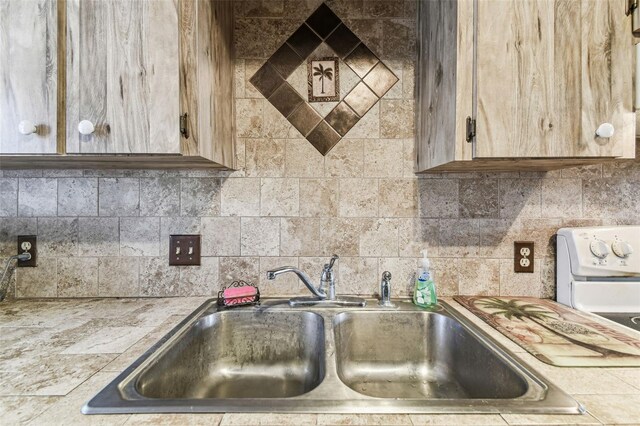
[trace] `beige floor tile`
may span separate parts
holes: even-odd
[[[201,414],[143,414],[131,415],[125,424],[126,426],[141,425],[150,425],[154,426],[158,425],[175,426],[214,426],[219,425],[223,417],[223,414],[211,414],[203,413]]]
[[[173,297],[175,298],[151,299],[146,299],[144,304],[136,310],[130,313],[131,321],[135,322],[135,326],[144,327],[156,327],[172,315],[180,315],[183,317],[189,314],[199,307],[209,297]]]
[[[0,324],[4,327],[36,327],[59,328],[81,323],[87,321],[87,309],[74,301],[55,301],[51,302],[47,301],[22,301],[18,300],[11,303],[0,305]]]
[[[21,424],[26,423],[33,419],[59,400],[59,397],[35,397],[15,396],[13,397],[0,397],[0,422],[7,425],[14,424]]]
[[[509,425],[557,425],[580,424],[597,425],[601,424],[598,420],[588,414],[580,415],[561,415],[527,414],[503,414],[502,417],[506,420]]]
[[[13,396],[47,396],[66,395],[84,382],[112,360],[114,355],[100,354],[96,355],[56,355],[43,358],[41,363],[34,362],[32,366],[21,371],[9,372],[0,372],[0,395]]]
[[[137,342],[124,352],[118,356],[106,366],[101,371],[108,371],[121,372],[124,370],[169,332],[185,317],[176,315],[170,317],[152,331]]]
[[[564,391],[573,395],[584,394],[638,394],[637,389],[610,373],[610,369],[598,368],[584,368],[556,367],[543,363],[528,353],[522,353],[517,356],[541,374],[550,380]]]
[[[612,375],[627,383],[635,388],[637,388],[640,394],[640,368],[611,368],[605,370]]]
[[[83,318],[91,319],[98,318],[121,318],[143,307],[148,302],[144,299],[132,298],[125,298],[123,299],[93,299],[85,300],[81,299],[73,300],[67,300],[64,302],[78,303],[78,308],[84,309],[84,314]]]
[[[608,424],[617,424],[636,425],[640,424],[640,395],[579,395],[578,400],[583,404],[590,414],[603,423]]]
[[[245,426],[255,425],[266,426],[276,426],[274,425],[290,426],[317,425],[317,415],[313,414],[291,414],[269,413],[225,413],[220,425],[223,426],[240,425]]]
[[[563,370],[553,367],[547,367],[540,372],[548,377],[562,389],[571,394],[629,394],[638,393],[637,389],[600,369],[580,368],[568,368]]]
[[[77,354],[122,353],[150,332],[153,328],[127,327],[104,327],[91,334],[63,351],[62,354]]]
[[[54,404],[31,422],[30,425],[40,425],[44,426],[67,425],[123,425],[128,419],[130,415],[82,415],[81,410],[82,406],[94,395],[112,380],[115,378],[115,373],[97,373],[68,395]]]
[[[318,417],[318,425],[386,425],[412,425],[411,421],[408,415],[388,414],[320,414]]]
[[[495,414],[444,414],[440,415],[411,415],[410,418],[414,426],[431,425],[443,425],[450,426],[477,425],[491,426],[498,425],[506,425],[506,423],[499,415]]]

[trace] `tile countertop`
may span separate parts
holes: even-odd
[[[18,300],[0,303],[0,421],[3,425],[26,423],[31,425],[82,424],[129,425],[135,424],[212,425],[304,425],[308,424],[329,425],[503,425],[546,424],[640,424],[640,368],[558,368],[542,363],[467,311],[451,299],[444,299],[519,357],[585,405],[589,414],[581,416],[576,415],[397,415],[267,414],[183,414],[84,416],[79,412],[83,404],[181,320],[208,298],[133,299]]]

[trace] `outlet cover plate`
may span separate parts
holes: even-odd
[[[169,265],[178,266],[201,265],[201,235],[170,235],[170,242]]]
[[[515,241],[514,244],[514,272],[519,273],[534,273],[534,242],[530,241]]]
[[[25,249],[22,248],[23,243],[28,243],[30,246],[27,251],[31,254],[31,259],[27,261],[18,261],[17,264],[18,267],[37,267],[37,239],[36,235],[18,235],[17,238],[17,254],[25,253]]]

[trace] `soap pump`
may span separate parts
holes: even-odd
[[[413,298],[414,304],[421,307],[430,307],[436,305],[437,302],[436,289],[432,274],[431,272],[430,261],[427,256],[427,249],[421,250],[422,256],[420,260],[419,266],[416,276],[417,276]]]

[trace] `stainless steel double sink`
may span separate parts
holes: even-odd
[[[579,413],[584,411],[576,401],[527,366],[445,303],[431,310],[420,309],[407,302],[397,300],[395,308],[379,308],[373,300],[364,308],[290,308],[284,300],[268,300],[257,307],[245,307],[219,311],[214,299],[205,303],[136,361],[83,407],[84,414],[183,412],[290,412],[345,413]]]

